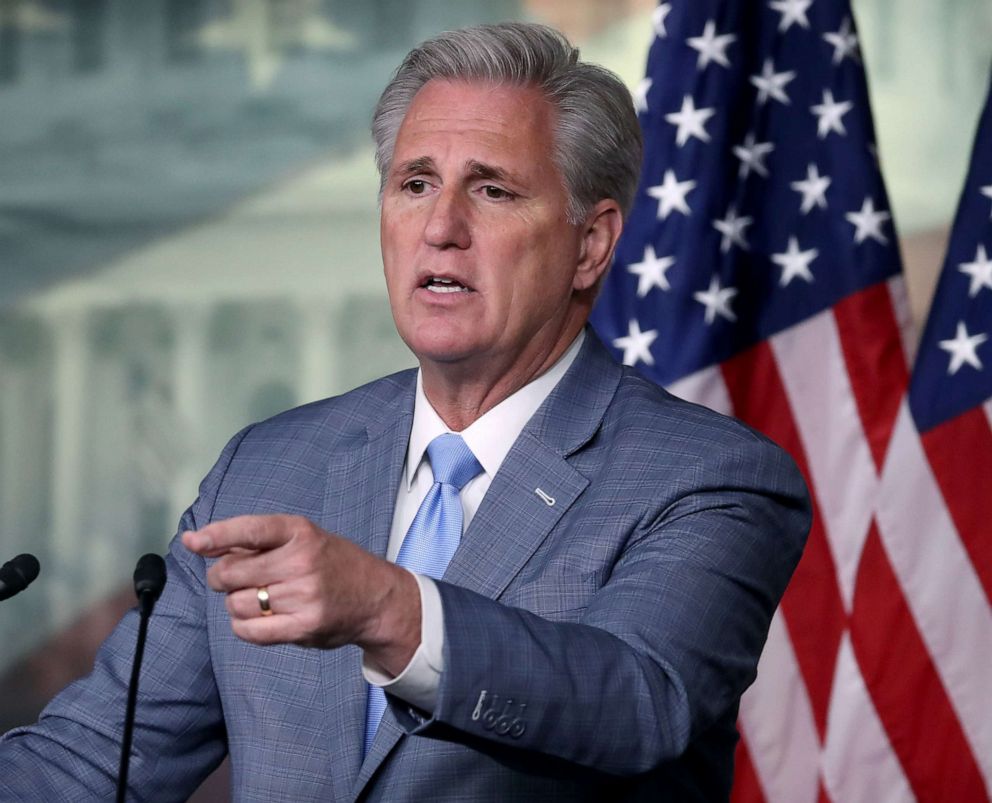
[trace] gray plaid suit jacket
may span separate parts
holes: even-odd
[[[366,696],[357,647],[323,651],[292,646],[255,647],[232,635],[222,596],[204,587],[205,562],[174,541],[168,555],[169,581],[152,620],[144,665],[130,778],[134,799],[183,800],[229,752],[235,799],[245,801],[365,800],[388,801],[708,800],[726,799],[731,782],[739,696],[752,680],[773,611],[800,556],[810,517],[805,485],[785,453],[739,423],[676,399],[628,369],[619,367],[590,331],[581,354],[510,450],[439,586],[445,611],[446,665],[436,707],[429,715],[393,698],[365,762],[361,755]],[[412,418],[415,374],[405,371],[338,397],[304,406],[242,431],[228,445],[181,521],[181,531],[242,513],[297,513],[384,556]],[[137,618],[132,611],[101,649],[93,674],[60,693],[35,726],[10,732],[0,746],[0,800],[92,800],[112,798]]]

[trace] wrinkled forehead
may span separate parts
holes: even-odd
[[[419,90],[407,110],[399,129],[393,155],[393,165],[427,157],[438,158],[431,150],[443,147],[468,152],[465,158],[484,164],[489,163],[485,153],[511,161],[521,160],[546,162],[549,169],[555,169],[554,146],[556,116],[552,105],[538,87],[433,78]]]

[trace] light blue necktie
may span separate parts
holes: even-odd
[[[465,485],[483,470],[470,449],[458,434],[446,433],[436,437],[426,448],[435,481],[420,506],[397,555],[396,563],[416,573],[436,579],[440,579],[460,543],[463,526],[463,514],[459,492]],[[369,685],[364,751],[367,755],[386,705],[385,694],[380,687]]]

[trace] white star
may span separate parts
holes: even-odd
[[[784,104],[789,104],[790,100],[783,88],[796,77],[796,71],[788,71],[780,73],[775,73],[772,59],[765,59],[761,75],[750,76],[750,82],[759,89],[757,102],[762,106],[770,97]]]
[[[823,34],[823,39],[834,47],[833,64],[840,64],[845,58],[849,57],[856,61],[859,61],[859,45],[857,35],[852,32],[852,19],[847,16],[838,31]]]
[[[666,121],[677,126],[676,144],[680,147],[684,146],[690,137],[695,137],[706,143],[711,139],[705,128],[705,122],[715,114],[715,109],[711,108],[696,109],[691,95],[685,95],[679,112],[670,113],[665,116]]]
[[[721,288],[719,276],[713,275],[707,291],[698,291],[693,294],[694,299],[706,307],[705,321],[709,326],[715,321],[717,314],[732,322],[736,320],[736,316],[730,307],[730,302],[737,293],[737,289],[732,287]]]
[[[686,200],[687,195],[698,183],[694,180],[679,181],[671,169],[665,171],[662,184],[649,187],[646,191],[652,197],[658,200],[657,219],[666,219],[672,211],[677,211],[687,216],[692,214]]]
[[[632,94],[636,111],[640,113],[648,111],[648,106],[647,95],[651,88],[654,80],[646,76],[639,83],[637,87]]]
[[[667,272],[675,263],[675,258],[671,256],[658,258],[652,245],[646,245],[643,261],[628,265],[627,270],[638,277],[637,297],[644,298],[654,286],[664,291],[670,290],[671,286],[667,278]]]
[[[797,238],[793,236],[789,238],[789,243],[786,252],[772,255],[771,260],[783,268],[779,286],[785,287],[795,278],[799,277],[810,283],[814,281],[813,275],[809,268],[810,263],[818,256],[818,249],[812,249],[805,251],[800,251]]]
[[[790,187],[802,194],[801,213],[805,215],[815,206],[824,209],[828,208],[825,193],[831,182],[831,178],[819,175],[817,164],[810,163],[807,169],[807,179],[800,181],[791,182]]]
[[[981,193],[992,200],[992,185],[981,187]],[[990,218],[992,218],[992,214],[990,214]]]
[[[855,243],[860,244],[869,237],[884,245],[889,243],[881,230],[882,224],[891,218],[890,213],[884,210],[876,211],[872,197],[867,195],[859,212],[850,212],[845,214],[845,218],[856,227],[855,236]]]
[[[853,103],[849,101],[835,102],[831,90],[823,90],[823,103],[811,107],[811,112],[818,117],[818,138],[825,139],[832,130],[842,135],[847,133],[843,123],[842,117],[853,108]]]
[[[779,32],[787,31],[796,22],[803,27],[808,29],[810,25],[806,12],[812,4],[813,0],[772,0],[768,6],[782,15],[779,25]]]
[[[738,217],[735,206],[731,205],[728,210],[726,218],[714,220],[712,225],[722,234],[721,247],[721,252],[725,253],[729,251],[732,245],[734,244],[747,251],[749,246],[745,239],[744,234],[745,229],[754,222],[752,217]]]
[[[738,38],[733,34],[717,35],[715,28],[715,21],[711,19],[706,24],[702,35],[697,37],[691,37],[687,39],[687,45],[698,51],[697,68],[701,70],[705,69],[711,61],[729,69],[731,65],[727,55],[727,48]]]
[[[739,173],[740,179],[746,179],[752,169],[761,176],[767,178],[769,174],[763,159],[776,148],[773,143],[756,143],[754,133],[750,133],[746,136],[743,145],[733,147],[733,152],[741,162]]]
[[[652,24],[657,37],[662,38],[667,38],[667,31],[665,21],[672,9],[670,3],[663,2],[659,4],[652,14]]]
[[[992,290],[992,260],[989,260],[984,245],[980,244],[977,248],[975,262],[964,263],[959,266],[959,271],[970,276],[971,280],[969,291],[969,297],[974,299],[983,287]]]
[[[960,321],[957,325],[955,338],[948,340],[939,341],[939,347],[948,352],[951,356],[948,368],[948,374],[953,375],[966,363],[978,370],[983,370],[983,365],[977,354],[977,347],[988,339],[988,335],[981,333],[969,336],[964,322]]]
[[[641,361],[648,365],[654,365],[654,359],[650,351],[650,345],[657,338],[658,330],[641,331],[637,320],[631,319],[629,323],[629,330],[628,335],[617,338],[612,341],[612,345],[624,352],[622,362],[626,365],[632,366]]]

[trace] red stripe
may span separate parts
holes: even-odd
[[[736,750],[734,780],[730,798],[731,803],[766,803],[766,799],[763,793],[760,781],[755,770],[746,741],[742,736]]]
[[[857,408],[876,468],[880,471],[909,376],[896,317],[887,283],[882,282],[845,298],[833,308],[843,354]]]
[[[874,523],[866,541],[857,577],[851,627],[852,644],[865,682],[894,751],[917,798],[923,801],[989,801],[983,779],[943,686],[915,624]]]
[[[846,621],[846,616],[839,592],[835,565],[827,541],[806,457],[771,347],[765,341],[724,363],[722,368],[736,416],[767,435],[790,453],[809,484],[813,503],[813,523],[803,556],[782,601],[782,608],[789,635],[810,700],[821,741],[826,733],[827,715],[837,653]]]
[[[921,435],[922,444],[955,526],[989,600],[992,605],[992,482],[992,429],[982,407],[977,407],[944,423]]]

